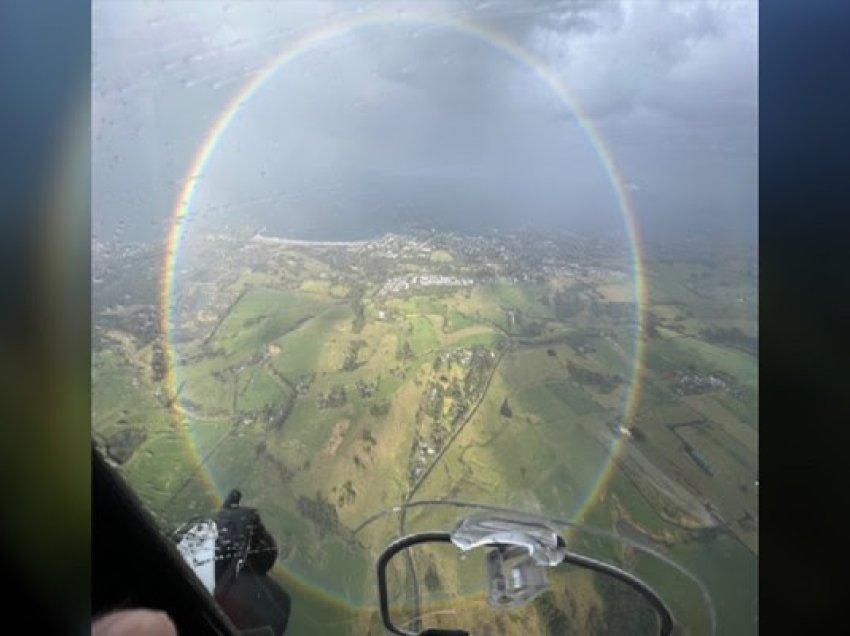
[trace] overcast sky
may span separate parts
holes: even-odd
[[[208,2],[96,2],[93,8],[93,231],[96,237],[159,238],[191,159],[223,105],[272,57],[300,36],[364,12],[381,11],[395,17],[324,40],[280,70],[244,105],[220,142],[198,186],[193,205],[192,233],[223,224],[267,226],[269,234],[312,237],[364,236],[399,229],[412,222],[448,229],[486,229],[522,226],[624,232],[612,186],[583,129],[547,84],[511,55],[468,34],[414,19],[417,13],[443,13],[497,31],[547,64],[571,91],[602,134],[635,204],[638,225],[647,237],[709,229],[719,236],[753,239],[757,218],[757,2],[668,0],[664,2],[578,2],[380,3]]]

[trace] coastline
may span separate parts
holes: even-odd
[[[366,245],[369,241],[368,240],[350,241],[327,241],[307,240],[265,236],[258,232],[252,236],[250,240],[259,242],[286,245],[326,247],[357,247]]]

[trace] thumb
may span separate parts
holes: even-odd
[[[178,636],[176,628],[171,620],[165,612],[146,609],[118,610],[97,619],[92,626],[92,636]]]

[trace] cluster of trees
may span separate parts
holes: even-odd
[[[364,399],[368,399],[372,397],[378,388],[378,381],[370,382],[361,379],[355,383],[355,387],[360,395],[360,397]]]
[[[431,382],[425,392],[426,399],[425,412],[436,420],[440,418],[442,414],[444,405],[444,390],[441,384],[437,382]]]
[[[382,417],[388,414],[390,409],[391,405],[389,401],[384,400],[382,401],[374,402],[370,407],[370,414],[374,417]]]
[[[738,328],[708,328],[701,331],[700,335],[709,342],[737,348],[753,355],[758,355],[758,338],[748,335]]]
[[[283,463],[280,459],[268,451],[264,446],[262,451],[258,453],[258,457],[266,460],[276,469],[281,483],[286,483],[290,481],[294,475],[292,471],[287,467]]]
[[[405,341],[396,351],[396,360],[411,360],[414,356],[414,352],[409,342]]]
[[[542,622],[546,627],[546,634],[569,634],[580,633],[572,618],[560,607],[554,602],[554,595],[552,591],[548,591],[535,598],[534,605]]]
[[[573,288],[558,292],[550,300],[556,319],[564,321],[575,316],[586,307],[586,302],[581,296],[578,290]]]
[[[441,582],[433,562],[431,562],[426,570],[424,577],[424,582],[427,589],[431,592],[435,592],[440,590]]]
[[[567,344],[578,354],[582,356],[595,352],[595,348],[592,343],[595,337],[597,337],[586,333],[574,333],[566,336]]]
[[[324,537],[328,532],[333,532],[336,528],[338,524],[338,518],[335,506],[326,500],[319,491],[313,499],[303,495],[299,496],[297,502],[297,508],[300,515],[308,519],[314,526],[320,539]]]
[[[125,331],[130,334],[143,346],[152,342],[160,335],[158,314],[156,305],[147,305],[128,313],[122,313],[106,314],[98,317],[98,327],[103,328],[95,330],[96,334],[104,329]]]
[[[620,322],[620,323],[633,321],[637,319],[635,304],[630,302],[602,302],[592,301],[589,307],[594,316],[606,317],[615,322]],[[654,329],[654,324],[651,317],[648,329]]]
[[[606,318],[615,322],[623,323],[636,320],[636,308],[633,302],[624,302],[604,301],[600,295],[590,286],[580,285],[558,292],[548,300],[557,320],[566,321],[576,316],[583,311],[588,311],[595,317]],[[588,295],[594,297],[589,299]]]
[[[284,423],[291,413],[294,407],[294,399],[289,397],[285,402],[273,405],[267,405],[263,410],[263,415],[267,425],[267,429],[276,431],[280,431]]]
[[[132,428],[128,428],[120,431],[109,437],[106,442],[106,452],[113,460],[119,464],[123,464],[144,441],[146,439],[146,435],[143,429]]]
[[[608,576],[596,575],[593,580],[596,589],[603,602],[602,611],[595,606],[590,608],[584,621],[584,629],[580,631],[576,616],[571,616],[556,600],[553,591],[546,591],[534,600],[534,606],[548,634],[563,634],[584,633],[594,636],[601,636],[605,634],[629,634],[635,636],[649,636],[658,633],[658,616],[650,604],[634,590]]]
[[[310,373],[303,374],[298,377],[296,381],[295,390],[298,395],[305,395],[309,390],[315,378],[315,371]]]
[[[159,382],[164,379],[166,368],[166,359],[162,339],[157,339],[153,342],[152,349],[152,353],[150,365],[153,382]]]
[[[266,316],[264,314],[260,314],[249,318],[243,321],[242,326],[244,328],[249,328],[254,326],[258,324],[265,319]]]
[[[509,404],[508,398],[506,397],[503,402],[500,409],[500,414],[505,417],[511,418],[513,413],[512,409]]]
[[[360,339],[349,342],[342,368],[343,371],[353,371],[365,363],[358,361],[359,351],[361,348],[367,345],[367,341]]]
[[[337,503],[340,508],[347,504],[351,504],[355,502],[356,498],[356,492],[352,484],[351,480],[347,480],[339,490],[337,498]]]
[[[477,346],[472,349],[472,356],[469,370],[464,379],[464,390],[465,394],[471,396],[477,394],[484,386],[489,375],[492,361],[489,350],[481,346]]]
[[[317,404],[320,409],[331,408],[337,408],[345,405],[347,400],[346,392],[344,386],[340,385],[336,385],[332,387],[328,393],[321,393],[317,399]]]
[[[363,296],[364,290],[359,287],[353,287],[350,293],[352,311],[354,315],[352,322],[352,333],[357,334],[361,333],[366,321],[365,310],[365,305],[363,302]]]
[[[545,324],[543,321],[534,319],[524,314],[521,310],[510,308],[504,310],[506,319],[507,330],[511,333],[526,337],[537,337],[542,335],[545,331]]]
[[[598,575],[594,577],[594,586],[604,602],[604,623],[601,631],[594,629],[591,633],[632,634],[636,636],[646,636],[658,634],[658,617],[655,611],[645,598],[636,591],[608,576]]]
[[[538,321],[533,321],[523,320],[521,323],[520,335],[528,337],[537,337],[543,335],[545,331],[545,323]]]
[[[623,380],[620,376],[613,374],[606,374],[593,371],[584,368],[576,364],[572,361],[568,361],[568,370],[571,376],[576,379],[579,383],[594,386],[603,394],[609,393],[615,389],[621,384]]]

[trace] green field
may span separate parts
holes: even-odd
[[[93,435],[117,455],[120,470],[167,531],[191,516],[213,513],[221,493],[239,486],[248,505],[257,507],[282,548],[275,575],[298,602],[291,620],[291,633],[355,634],[374,626],[373,562],[379,549],[401,531],[399,514],[351,533],[369,516],[408,501],[451,499],[501,505],[566,519],[583,515],[582,522],[613,533],[624,527],[656,542],[706,583],[718,609],[718,634],[752,634],[758,531],[737,522],[749,513],[757,522],[758,358],[738,347],[706,341],[701,334],[712,329],[738,329],[743,339],[758,334],[751,306],[737,300],[749,293],[726,266],[714,269],[695,263],[651,263],[647,280],[655,330],[644,336],[645,365],[639,368],[640,390],[631,412],[625,407],[633,389],[636,344],[629,284],[606,273],[525,285],[500,279],[461,289],[415,290],[387,298],[375,294],[386,279],[407,271],[422,272],[422,262],[376,266],[370,277],[336,264],[331,251],[286,246],[266,270],[228,277],[227,300],[196,334],[174,345],[173,387],[152,372],[153,348],[118,338],[107,339],[92,355]],[[711,534],[680,525],[652,494],[651,477],[627,468],[612,443],[621,425],[632,430],[622,442],[682,487],[699,507],[708,500],[729,523]],[[654,577],[680,610],[700,614],[699,598],[665,579],[660,565],[642,561],[616,542],[584,537],[576,544]],[[577,629],[604,607],[597,585],[581,580],[574,594],[552,597],[575,604]],[[529,609],[488,624],[498,633],[523,634],[544,624],[544,610]],[[729,386],[688,394],[676,393],[674,380],[682,374],[722,374]],[[446,588],[473,590],[474,575],[454,572],[450,555],[422,561],[440,571]],[[457,512],[410,509],[406,530],[454,523]],[[464,259],[440,247],[426,259],[446,271],[463,267]],[[574,297],[576,311],[565,318],[563,306],[550,301],[566,288]],[[709,460],[715,473],[708,476],[684,450],[687,444]],[[459,615],[474,616],[480,599],[470,592],[466,603],[453,608]],[[165,401],[179,387],[179,409]],[[434,608],[448,602],[434,592]]]
[[[272,360],[273,366],[288,377],[310,372],[316,369],[325,343],[330,333],[340,333],[345,331],[352,318],[352,314],[348,306],[337,306],[326,310],[307,322],[297,329],[274,341],[281,349],[281,353]]]
[[[430,317],[426,315],[415,315],[408,323],[405,341],[409,342],[416,356],[422,355],[436,348],[439,343],[436,330]]]
[[[459,311],[450,310],[445,313],[444,326],[443,331],[447,333],[455,332],[478,324],[475,319]]]
[[[244,294],[218,328],[212,341],[212,347],[221,346],[226,350],[226,356],[232,360],[241,359],[289,331],[301,321],[314,314],[328,302],[325,297],[320,295],[271,290],[259,288],[250,290]]]
[[[711,344],[697,338],[686,336],[681,336],[667,329],[659,328],[662,340],[657,347],[650,346],[650,350],[657,351],[666,358],[668,364],[675,363],[684,365],[691,364],[702,364],[706,369],[726,372],[736,378],[739,383],[750,388],[755,387],[757,382],[757,362],[754,357],[740,351],[723,346]]]

